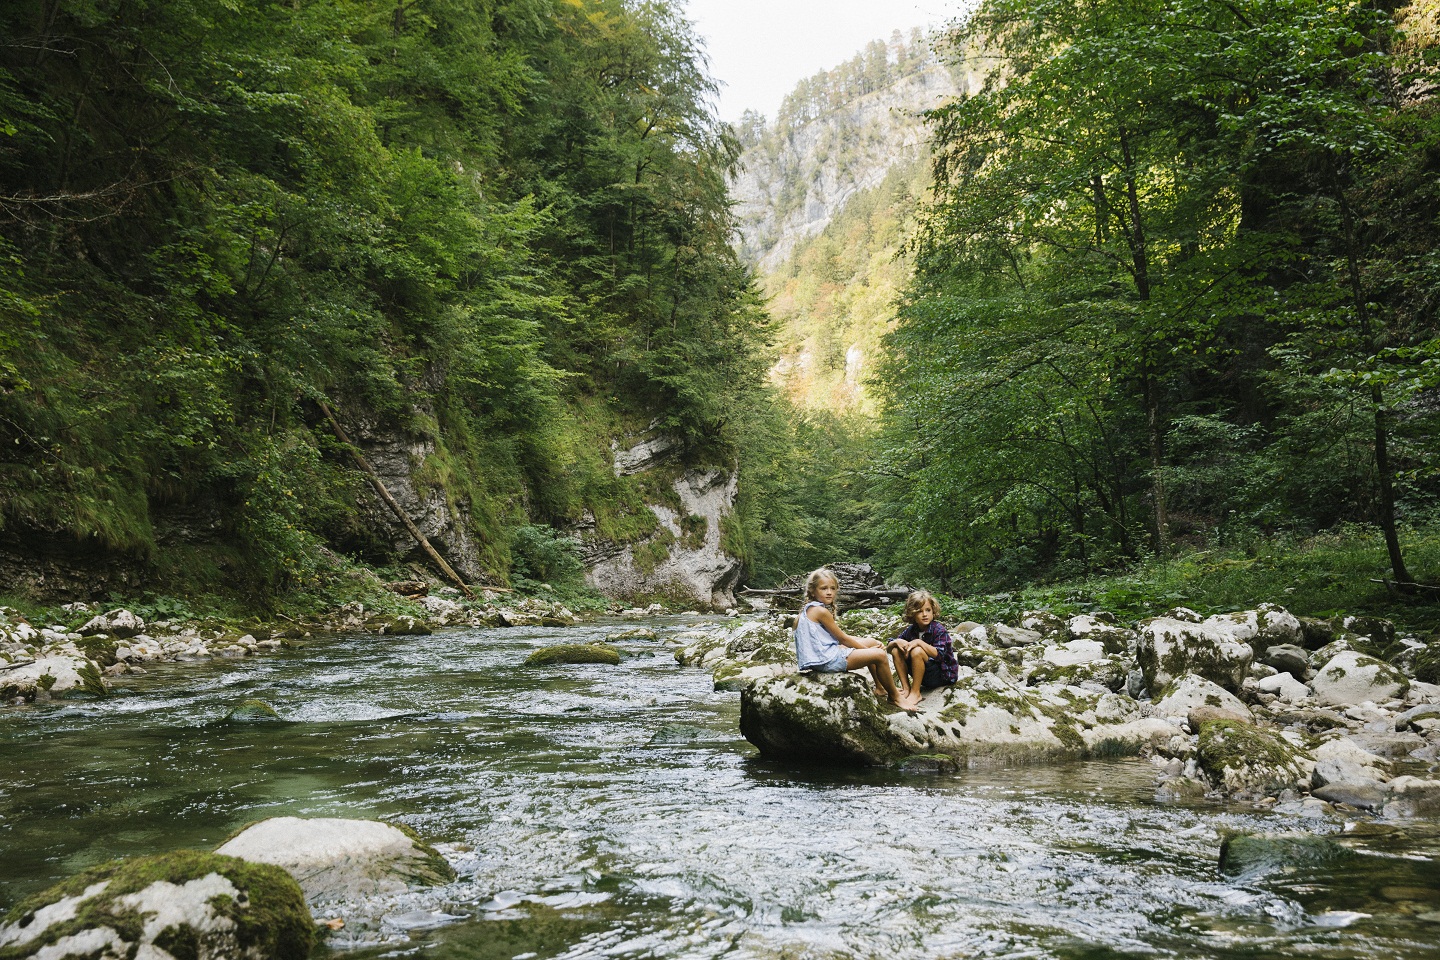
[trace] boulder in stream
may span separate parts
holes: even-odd
[[[621,658],[619,651],[609,645],[596,643],[594,644],[558,644],[542,648],[531,653],[524,662],[528,666],[544,666],[560,664],[594,664],[619,665]]]
[[[181,958],[185,960],[307,960],[314,943],[314,924],[300,888],[291,876],[276,867],[198,851],[179,851],[162,855],[119,861],[89,869],[19,903],[0,924],[0,958],[7,960],[101,960]]]
[[[98,665],[89,659],[76,656],[57,654],[10,666],[0,672],[0,702],[15,700],[58,699],[74,696],[104,697],[107,691]]]
[[[1346,651],[1337,654],[1320,668],[1310,683],[1320,703],[1344,706],[1362,703],[1367,701],[1378,702],[1404,696],[1409,684],[1405,676],[1387,663],[1354,651]]]
[[[1159,718],[1143,718],[1136,703],[1113,693],[1057,683],[1026,687],[1002,676],[962,667],[957,684],[928,692],[916,714],[907,714],[872,695],[869,677],[861,674],[793,674],[757,679],[741,690],[741,731],[767,758],[883,766],[917,754],[945,755],[961,761],[1133,754],[1174,734],[1173,726]]]
[[[279,867],[295,878],[310,904],[320,904],[382,894],[399,893],[416,886],[433,886],[455,880],[454,871],[436,850],[407,829],[379,821],[330,818],[275,817],[249,825],[217,849],[217,853],[251,862]]]

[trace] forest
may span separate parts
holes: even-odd
[[[1440,502],[1440,329],[1439,119],[1436,108],[1436,4],[1277,2],[988,0],[946,38],[951,59],[980,58],[990,63],[985,89],[931,112],[934,182],[908,243],[914,266],[883,354],[881,426],[846,452],[857,463],[855,522],[885,564],[956,591],[1086,575],[1190,551],[1234,549],[1329,531],[1359,531],[1385,546],[1385,577],[1404,593],[1437,573],[1412,567],[1405,541],[1434,527]]]
[[[563,527],[591,511],[600,530],[623,542],[655,525],[639,487],[611,473],[602,451],[624,426],[652,424],[683,440],[689,461],[733,464],[748,410],[762,407],[768,320],[731,248],[726,179],[739,150],[732,128],[716,119],[700,41],[675,4],[614,0],[426,0],[256,3],[233,0],[23,0],[0,12],[0,535],[15,553],[41,541],[131,561],[178,590],[240,587],[261,598],[317,583],[340,557],[384,557],[353,503],[363,484],[329,419],[430,443],[423,480],[466,506],[491,582],[541,570]]]

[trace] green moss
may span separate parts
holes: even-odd
[[[679,523],[681,530],[680,544],[684,549],[694,550],[703,546],[709,529],[709,520],[703,516],[691,514],[681,517]]]
[[[248,723],[274,721],[282,719],[270,704],[265,701],[254,698],[247,698],[229,712],[225,719],[229,722]]]
[[[636,569],[643,574],[651,574],[671,556],[670,548],[677,540],[668,529],[662,528],[651,539],[633,548],[633,561]]]
[[[412,877],[425,883],[438,885],[453,882],[456,878],[456,874],[448,862],[434,847],[420,836],[414,829],[403,823],[384,821],[406,835],[412,842],[424,858],[424,866]]]
[[[119,643],[112,638],[95,636],[87,636],[81,638],[76,644],[84,653],[86,657],[94,661],[104,668],[116,664],[115,652]]]
[[[525,659],[525,666],[543,666],[561,664],[584,664],[595,663],[611,665],[619,665],[621,658],[619,651],[613,647],[603,644],[560,644],[536,650]]]
[[[108,691],[104,683],[103,678],[95,664],[91,662],[87,662],[76,670],[81,682],[77,689],[86,696],[104,697],[108,695]]]
[[[78,905],[74,918],[54,925],[24,947],[0,948],[0,960],[18,960],[81,930],[99,927],[114,929],[127,943],[136,944],[143,934],[144,919],[135,909],[120,906],[117,901],[160,881],[181,884],[215,873],[225,877],[238,889],[237,898],[217,897],[209,901],[214,910],[234,923],[239,950],[275,960],[306,960],[314,944],[314,925],[299,884],[280,868],[213,854],[186,850],[150,857],[119,861],[91,868],[21,902],[4,918],[7,925],[20,924],[42,907],[68,897],[79,897],[87,888],[105,881],[106,888]],[[163,949],[167,943],[182,951],[200,944],[195,930],[172,926],[162,931],[156,941]]]

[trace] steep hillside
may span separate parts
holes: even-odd
[[[772,377],[801,408],[868,412],[863,385],[882,336],[894,318],[893,304],[910,270],[902,255],[906,224],[929,185],[929,158],[923,112],[978,86],[983,77],[979,61],[967,61],[957,67],[941,63],[927,38],[917,30],[905,41],[897,31],[888,43],[876,41],[847,63],[802,82],[788,97],[772,125],[751,114],[743,121],[740,172],[732,182],[742,258],[755,265],[780,330]]]

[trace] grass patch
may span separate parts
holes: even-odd
[[[1031,586],[1001,593],[951,598],[943,603],[947,621],[1014,622],[1022,611],[1044,609],[1063,616],[1109,611],[1125,622],[1153,616],[1182,604],[1206,616],[1252,608],[1263,602],[1275,602],[1297,615],[1323,618],[1342,614],[1384,617],[1402,629],[1422,633],[1440,632],[1440,591],[1423,591],[1416,595],[1397,594],[1376,581],[1390,574],[1387,554],[1378,532],[1353,527],[1300,540],[1276,539],[1247,550],[1207,550],[1143,564],[1116,574]],[[1440,572],[1440,530],[1408,531],[1402,540],[1408,566],[1423,581]]]

